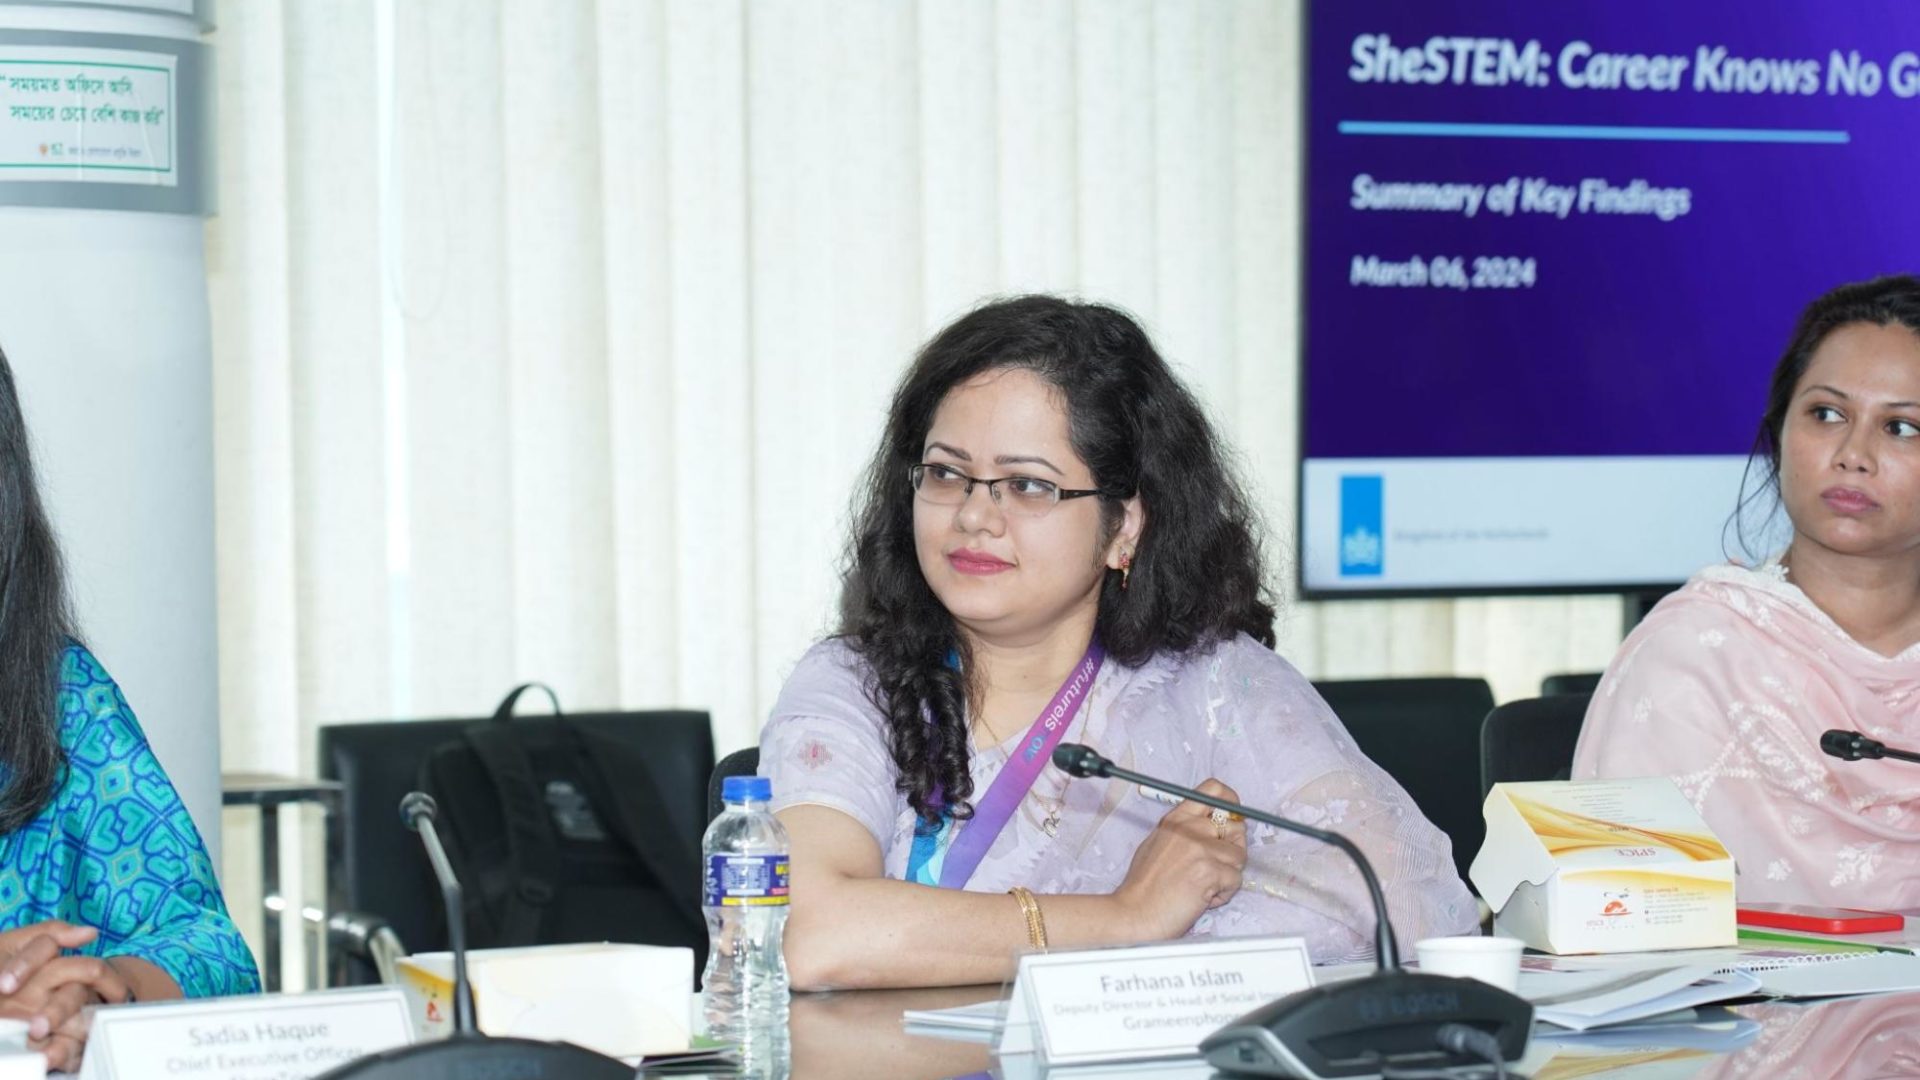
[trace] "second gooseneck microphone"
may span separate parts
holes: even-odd
[[[1377,971],[1362,978],[1324,983],[1265,1004],[1207,1036],[1199,1045],[1206,1060],[1222,1073],[1237,1076],[1356,1080],[1406,1068],[1419,1075],[1439,1075],[1434,1069],[1517,1060],[1524,1054],[1532,1026],[1533,1006],[1516,995],[1475,980],[1402,970],[1381,884],[1366,855],[1349,838],[1120,767],[1085,745],[1064,742],[1054,750],[1054,765],[1077,777],[1110,777],[1160,790],[1338,847],[1352,859],[1366,883],[1374,909]]]
[[[1367,885],[1376,915],[1375,946],[1377,967],[1383,971],[1399,970],[1400,964],[1396,939],[1389,920],[1383,892],[1371,863],[1355,844],[1340,834],[1303,825],[1239,803],[1210,796],[1199,791],[1122,768],[1084,744],[1062,743],[1053,752],[1054,765],[1076,777],[1111,777],[1142,785],[1308,837],[1339,848],[1353,860]]]

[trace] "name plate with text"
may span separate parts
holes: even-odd
[[[1193,1056],[1204,1036],[1263,1004],[1314,985],[1305,939],[1295,937],[1199,941],[1164,945],[1025,955],[1020,961],[998,1054],[1038,1053],[1050,1064],[1117,1062]]]
[[[134,1080],[151,1076],[190,1080],[279,1080],[314,1076],[360,1057],[412,1043],[414,1032],[401,991],[396,987],[373,987],[284,995],[269,995],[140,1004],[100,1009],[94,1013],[80,1080]]]

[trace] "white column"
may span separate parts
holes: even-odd
[[[41,96],[60,107],[113,103],[147,109],[158,92],[170,115],[140,122],[64,123],[52,130],[70,147],[84,147],[70,168],[33,167],[29,158],[50,140],[23,128],[11,111],[0,117],[0,343],[16,374],[50,515],[64,550],[82,635],[118,681],[219,864],[219,793],[210,342],[202,216],[211,206],[210,137],[203,95],[211,84],[193,0],[152,0],[111,9],[62,5],[0,5],[0,75],[25,71],[71,76],[61,61],[99,57],[99,78],[146,75],[139,88],[89,93],[85,82]],[[40,99],[9,84],[0,87],[0,106]],[[107,68],[104,61],[159,57],[151,67]],[[100,153],[119,137],[139,152],[111,158]],[[154,171],[94,167],[145,159]],[[8,68],[26,56],[45,66]]]

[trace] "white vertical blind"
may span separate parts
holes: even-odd
[[[549,680],[570,707],[682,705],[711,709],[722,750],[751,743],[787,669],[831,623],[849,502],[898,375],[923,338],[985,295],[1029,289],[1072,293],[1132,309],[1213,409],[1269,522],[1276,583],[1290,580],[1296,479],[1299,38],[1296,5],[1265,0],[749,3],[724,0],[341,0],[225,5],[219,33],[222,212],[209,226],[215,325],[223,724],[228,767],[309,768],[316,723],[485,712],[514,680]],[[1619,640],[1620,602],[1606,598],[1287,604],[1281,650],[1315,677],[1485,674],[1503,699],[1530,694],[1548,672],[1598,669]]]

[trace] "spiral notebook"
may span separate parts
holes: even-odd
[[[1802,954],[1797,958],[1786,958],[1743,965],[1743,969],[1760,977],[1762,992],[1770,996],[1786,998],[1818,998],[1900,991],[1920,990],[1920,957],[1902,953],[1854,953],[1850,954]]]

